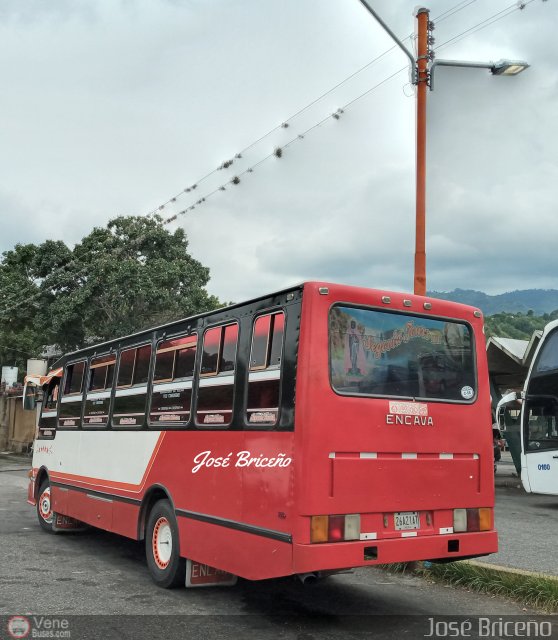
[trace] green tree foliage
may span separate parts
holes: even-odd
[[[527,314],[517,313],[500,313],[485,317],[485,330],[487,338],[493,336],[516,339],[529,340],[535,330],[542,330],[546,324],[552,321],[558,319],[558,310],[536,317],[530,309]]]
[[[63,242],[47,241],[39,245],[17,245],[13,250],[5,252],[0,263],[0,357],[3,363],[16,360],[14,348],[30,354],[38,353],[43,345],[57,344],[63,352],[95,342],[110,339],[183,317],[217,308],[220,304],[217,298],[208,294],[209,270],[190,256],[185,232],[181,229],[169,233],[159,216],[149,217],[130,216],[113,219],[105,228],[96,228],[71,250]],[[22,353],[17,360],[21,365],[26,356]]]

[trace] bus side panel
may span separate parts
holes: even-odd
[[[220,569],[249,580],[257,580],[289,575],[293,573],[293,548],[291,543],[270,539],[265,537],[202,522],[179,516],[180,553],[198,562]]]
[[[111,531],[118,534],[125,536],[132,539],[137,539],[138,527],[138,520],[140,511],[139,504],[132,504],[119,501],[115,503],[113,510]]]
[[[69,515],[69,492],[68,488],[64,487],[55,486],[51,486],[51,507],[54,512],[63,515]]]
[[[214,433],[177,431],[167,432],[153,465],[146,479],[144,492],[155,486],[167,488],[176,513],[180,531],[181,555],[243,577],[256,576],[263,578],[275,575],[286,575],[292,572],[292,550],[289,541],[293,524],[293,432],[249,432],[235,431]],[[250,533],[245,530],[250,529],[259,533]]]
[[[68,515],[84,523],[106,530],[112,531],[113,499],[101,498],[93,494],[82,491],[70,490],[68,500]]]

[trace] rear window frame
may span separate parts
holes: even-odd
[[[337,301],[329,307],[327,315],[327,325],[328,359],[327,363],[328,369],[328,377],[331,390],[338,396],[354,398],[368,398],[392,400],[429,402],[464,405],[472,405],[477,401],[479,390],[476,334],[471,323],[465,319],[445,316],[432,315],[397,309],[390,309],[373,305],[366,305],[349,302]],[[332,369],[331,365],[332,359],[330,329],[330,314],[335,307],[342,307],[374,312],[446,322],[451,322],[464,325],[469,329],[471,336],[471,349],[474,378],[474,394],[471,399],[455,399],[435,398],[419,396],[345,392],[337,389],[333,384]]]

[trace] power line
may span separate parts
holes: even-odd
[[[463,0],[453,7],[454,8],[449,9],[432,20],[437,24],[452,16],[474,3],[477,0]]]
[[[291,122],[310,108],[361,73],[372,66],[382,58],[399,47],[395,44],[386,50],[317,97],[284,120],[281,124],[275,126],[266,132],[235,154],[233,158],[225,161],[218,167],[210,171],[187,187],[168,199],[156,208],[150,211],[148,215],[152,215],[163,210],[167,205],[175,203],[178,199],[186,193],[190,193],[198,188],[200,184],[221,170],[227,169],[233,164],[235,160],[241,159],[244,154],[275,132],[283,128],[285,129],[289,127]],[[435,20],[439,22],[454,15],[477,1],[475,0],[462,0],[455,5],[441,14]],[[399,38],[403,42],[413,38],[413,34]],[[221,190],[220,186],[217,190]]]
[[[491,16],[454,36],[435,48],[437,50],[450,43],[461,40],[509,15],[515,11],[523,9],[534,0],[526,0],[525,2],[515,3],[496,13]],[[179,217],[193,210],[218,192],[226,190],[226,185],[222,185],[215,189],[177,213],[163,221],[166,224],[175,221]],[[408,66],[405,66],[370,89],[344,105],[339,111],[345,110],[352,104],[363,97],[388,80],[405,70]],[[440,15],[445,19],[466,8],[477,0],[465,0],[457,4],[451,9]],[[282,148],[286,148],[301,139],[311,131],[330,119],[331,115],[328,115],[306,131],[282,146]],[[276,153],[272,152],[247,169],[238,174],[237,178],[245,174],[253,171],[257,166],[273,157]],[[340,114],[333,114],[333,117],[339,118]],[[382,54],[383,55],[393,49],[396,45]],[[233,178],[233,184],[238,184],[238,182],[234,182],[235,178]]]
[[[451,43],[455,43],[474,33],[483,29],[493,24],[517,11],[523,10],[528,5],[535,0],[525,0],[527,1],[518,3],[516,2],[478,23],[456,35],[434,48],[436,51]]]
[[[274,157],[282,157],[282,151],[293,144],[301,141],[311,132],[333,118],[339,120],[347,109],[356,102],[368,95],[381,86],[399,74],[408,69],[408,65],[405,65],[362,93],[345,104],[332,114],[329,114],[317,122],[301,133],[298,134],[289,141],[265,156],[249,167],[238,173],[229,183],[221,185],[205,195],[181,211],[168,218],[163,220],[163,224],[168,224],[177,220],[178,217],[185,215],[193,210],[217,193],[227,189],[228,184],[236,185],[240,183],[240,178],[246,174],[251,173],[261,164]]]
[[[248,151],[278,130],[288,128],[291,122],[310,108],[342,86],[359,74],[373,65],[389,53],[396,49],[398,45],[393,45],[366,64],[355,71],[332,87],[288,117],[281,124],[277,125],[269,130],[235,154],[234,158],[224,162],[218,167],[206,174],[201,178],[192,183],[192,185],[182,190],[164,202],[158,207],[150,211],[148,215],[152,215],[162,210],[166,206],[174,202],[185,193],[188,193],[198,188],[200,184],[220,170],[229,168],[236,159],[240,159],[244,153]],[[410,39],[410,35],[403,39],[403,41]]]

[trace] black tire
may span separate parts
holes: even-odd
[[[36,507],[38,521],[42,529],[48,533],[55,533],[53,529],[54,513],[52,510],[50,494],[50,484],[47,478],[42,481],[37,494]]]
[[[173,588],[185,585],[186,569],[186,560],[180,556],[178,528],[175,516],[170,501],[163,499],[156,502],[150,512],[146,529],[145,541],[147,564],[152,578],[157,586],[164,588]]]

